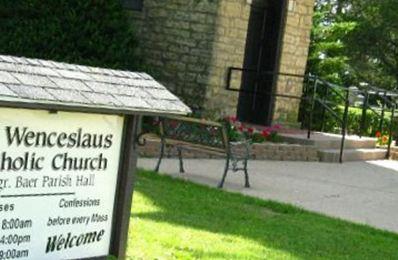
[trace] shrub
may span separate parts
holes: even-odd
[[[391,120],[391,112],[386,111],[384,117],[383,129],[379,129],[380,123],[380,117],[372,111],[368,110],[367,109],[365,125],[364,128],[363,135],[368,136],[374,137],[376,132],[380,130],[383,134],[388,133]],[[350,107],[348,113],[347,128],[349,134],[360,134],[361,123],[362,117],[362,109],[358,108]],[[325,117],[324,127],[323,132],[341,133],[341,125],[336,119],[326,112]],[[321,130],[321,116],[320,109],[317,109],[314,114],[313,125],[313,129],[317,130]],[[344,107],[339,106],[334,109],[334,110],[342,120],[344,113]],[[398,126],[396,121],[393,126],[393,135],[395,136],[398,132]]]
[[[131,23],[126,12],[122,7],[119,0],[2,0],[0,4],[0,53],[12,55],[46,59],[88,65],[121,69],[135,70],[139,67],[140,63],[136,53],[137,42],[133,34]]]

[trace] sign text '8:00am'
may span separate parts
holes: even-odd
[[[0,259],[24,258],[41,259],[80,258],[107,255],[109,251],[111,236],[112,221],[119,164],[123,123],[123,116],[61,112],[51,114],[47,111],[22,109],[0,108]]]

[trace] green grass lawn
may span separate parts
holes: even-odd
[[[265,201],[202,186],[141,170],[137,177],[129,235],[129,245],[127,254],[129,259],[284,259],[398,259],[398,235],[308,212],[294,207],[273,202]]]

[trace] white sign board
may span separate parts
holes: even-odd
[[[49,111],[0,108],[0,259],[74,259],[109,255],[112,222],[119,165],[123,123],[123,116],[63,112],[49,113]]]

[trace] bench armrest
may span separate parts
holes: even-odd
[[[251,141],[249,140],[241,140],[243,141],[231,142],[230,143],[230,152],[232,157],[238,159],[248,159],[250,158],[251,150]]]

